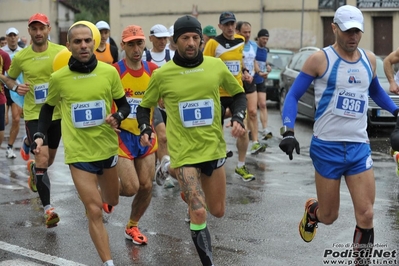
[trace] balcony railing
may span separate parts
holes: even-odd
[[[377,8],[375,9],[382,8],[386,9],[391,8],[399,8],[399,0],[357,0],[357,7],[361,9],[364,8]],[[338,7],[346,4],[346,0],[319,0],[319,9],[329,9],[336,10]]]
[[[357,3],[357,7],[361,9],[362,8],[399,8],[399,0],[358,0]]]
[[[319,9],[331,9],[336,10],[338,7],[346,4],[346,0],[319,0]]]

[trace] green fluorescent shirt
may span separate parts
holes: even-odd
[[[94,126],[88,126],[81,128],[76,127],[73,119],[79,106],[87,106],[88,102],[95,103],[103,102],[102,108],[95,108],[98,110],[104,110],[103,119],[111,112],[111,108],[114,99],[121,99],[125,94],[117,70],[111,65],[98,61],[97,67],[90,73],[82,73],[70,71],[68,65],[53,73],[50,79],[49,92],[46,103],[52,106],[59,105],[61,110],[62,118],[61,123],[62,135],[65,153],[65,164],[80,162],[92,162],[107,159],[117,154],[118,148],[118,140],[116,132],[105,121],[101,124]],[[96,118],[99,113],[88,109],[82,108],[80,117],[83,118],[86,124],[91,124]]]
[[[147,108],[157,105],[158,99],[162,98],[166,107],[168,119],[166,130],[169,154],[171,158],[171,167],[174,168],[189,164],[194,164],[219,159],[225,157],[226,145],[223,135],[223,129],[221,123],[221,112],[219,88],[221,86],[227,90],[231,96],[244,91],[236,79],[220,59],[212,57],[204,56],[204,60],[202,64],[193,68],[186,68],[176,65],[172,60],[153,72],[150,82],[140,106]],[[189,111],[188,120],[192,121],[199,124],[207,124],[202,126],[185,127],[182,122],[188,119],[180,113],[185,111]],[[212,122],[200,120],[209,117],[213,118]],[[212,102],[214,107],[212,113],[209,112]],[[202,108],[196,108],[194,107],[201,104]],[[192,107],[187,109],[187,106]]]
[[[48,41],[48,48],[43,52],[34,52],[31,45],[16,53],[12,61],[10,68],[7,73],[9,77],[16,79],[23,72],[24,82],[30,85],[30,91],[24,96],[24,118],[26,121],[33,120],[37,120],[39,116],[40,110],[47,96],[50,76],[53,72],[53,61],[58,52],[66,48],[65,47]],[[60,119],[61,117],[58,106],[56,107],[53,114],[53,120]]]

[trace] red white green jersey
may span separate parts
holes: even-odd
[[[107,159],[117,154],[118,150],[118,140],[116,132],[105,121],[106,116],[111,113],[111,109],[114,99],[119,99],[124,97],[124,91],[117,71],[113,66],[100,61],[98,61],[97,67],[90,73],[82,73],[71,71],[68,66],[62,68],[51,75],[49,86],[49,93],[47,97],[46,103],[52,106],[59,104],[62,116],[61,125],[65,154],[65,164],[80,162],[92,162]]]
[[[152,62],[142,61],[142,67],[138,70],[133,70],[126,66],[125,60],[121,60],[112,65],[118,70],[123,87],[124,87],[125,95],[130,106],[131,111],[129,115],[126,119],[121,122],[120,128],[130,132],[135,135],[139,136],[140,132],[136,116],[137,108],[141,101],[148,86],[148,85],[152,72],[159,67]],[[150,117],[152,122],[153,111],[154,109],[152,107]]]
[[[48,41],[48,48],[43,52],[36,52],[32,50],[32,46],[29,46],[16,53],[12,61],[10,68],[7,73],[10,78],[17,79],[22,72],[24,78],[24,82],[30,85],[30,91],[25,95],[23,108],[24,110],[24,118],[26,121],[33,120],[37,120],[39,116],[40,110],[49,92],[49,82],[50,76],[53,72],[53,61],[55,57],[61,50],[65,49],[65,46],[59,45]],[[58,107],[56,107],[53,116],[53,120],[60,119],[61,116]]]

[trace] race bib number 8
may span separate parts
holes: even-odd
[[[201,100],[185,102],[180,102],[179,107],[180,117],[184,127],[191,127],[211,125],[213,123],[214,113],[214,102],[210,98],[205,100]]]
[[[88,102],[76,103],[71,105],[71,113],[73,125],[77,128],[84,128],[96,126],[103,124],[105,120],[106,113],[104,100],[100,100],[96,101],[92,101]]]
[[[34,96],[35,104],[40,104],[44,103],[47,97],[48,93],[48,89],[49,83],[44,83],[42,84],[34,85]]]
[[[360,118],[364,113],[366,108],[366,102],[368,99],[366,95],[360,93],[350,92],[345,90],[341,90],[336,94],[335,103],[333,110],[333,113],[339,116],[350,118]]]

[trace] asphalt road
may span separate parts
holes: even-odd
[[[355,223],[352,203],[343,178],[341,185],[340,217],[333,225],[327,226],[320,224],[315,239],[310,243],[305,243],[298,234],[298,223],[302,216],[306,199],[315,196],[314,171],[308,152],[312,126],[310,121],[299,118],[296,125],[296,134],[301,146],[301,155],[294,155],[292,162],[279,148],[280,113],[269,103],[269,125],[275,137],[267,141],[269,146],[264,154],[247,156],[247,166],[257,176],[254,181],[245,183],[234,174],[234,168],[237,161],[235,142],[226,129],[227,146],[236,153],[226,162],[227,181],[226,215],[222,218],[209,217],[208,224],[212,238],[213,253],[215,265],[271,266],[284,265],[305,266],[336,265],[349,265],[352,261],[344,256],[352,240]],[[26,162],[19,157],[19,149],[24,131],[22,127],[15,147],[18,158],[11,160],[5,158],[6,139],[0,150],[0,265],[102,265],[90,238],[83,205],[78,198],[68,168],[63,162],[63,150],[61,146],[54,165],[49,168],[52,188],[52,202],[61,218],[59,225],[51,229],[44,228],[41,205],[37,194],[30,191],[27,184]],[[120,203],[111,215],[103,215],[109,235],[114,262],[118,265],[139,265],[154,266],[163,265],[192,266],[201,265],[191,239],[188,223],[184,221],[186,206],[179,196],[179,188],[165,189],[154,184],[152,203],[139,224],[149,241],[147,246],[137,246],[124,239],[124,226],[128,220],[132,198],[121,197]],[[375,265],[399,265],[395,253],[399,246],[399,180],[395,173],[395,163],[388,154],[389,147],[387,140],[390,130],[379,129],[370,136],[377,188],[375,207],[375,250],[390,252],[385,258],[376,258]],[[5,133],[7,140],[8,126]]]

